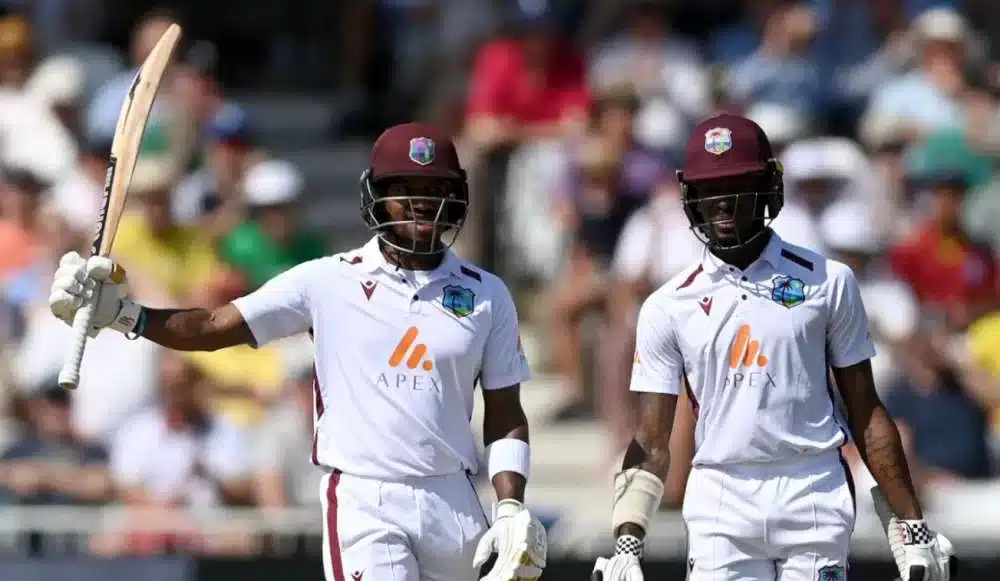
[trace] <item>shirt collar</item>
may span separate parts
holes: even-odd
[[[784,242],[777,233],[772,230],[770,239],[759,258],[745,270],[749,270],[762,261],[768,263],[772,268],[776,269],[779,267],[781,259],[781,252],[785,246]],[[729,267],[725,262],[710,252],[707,246],[702,251],[701,267],[703,272],[711,276],[723,269]]]
[[[359,266],[371,274],[380,271],[388,273],[413,273],[418,278],[426,278],[426,280],[435,280],[450,277],[458,273],[460,264],[458,257],[449,249],[445,250],[443,261],[438,267],[430,271],[414,271],[402,269],[388,262],[381,250],[378,236],[374,236],[362,247],[359,255],[362,260]]]

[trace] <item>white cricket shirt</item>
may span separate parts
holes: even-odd
[[[761,257],[744,271],[722,262],[706,249],[701,260],[653,293],[642,306],[637,325],[637,347],[630,390],[678,395],[686,378],[697,415],[694,466],[779,461],[840,447],[848,436],[836,407],[827,367],[846,367],[874,357],[875,352],[858,286],[848,266],[786,242],[774,233]]]
[[[476,446],[470,424],[476,383],[486,390],[508,387],[530,379],[530,370],[519,341],[517,313],[507,286],[497,277],[467,263],[449,251],[439,268],[426,272],[402,270],[386,262],[375,238],[359,249],[303,263],[279,275],[251,294],[234,301],[259,344],[312,329],[315,345],[316,397],[317,426],[313,452],[314,463],[351,474],[386,480],[478,471]]]

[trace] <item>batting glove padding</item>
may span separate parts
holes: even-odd
[[[497,503],[493,524],[480,540],[475,551],[473,563],[474,568],[479,568],[495,553],[497,558],[490,572],[481,579],[485,581],[534,581],[540,577],[546,564],[547,552],[547,538],[545,528],[519,501],[507,499]]]
[[[615,554],[610,558],[598,558],[592,573],[591,581],[643,581],[644,578],[640,562],[643,550],[643,541],[632,535],[620,535],[616,541]]]
[[[132,331],[137,323],[140,307],[125,297],[125,272],[108,258],[95,256],[85,259],[76,252],[70,252],[63,256],[55,273],[49,297],[50,310],[59,319],[71,326],[77,310],[85,304],[95,304],[93,322],[89,335],[93,338],[102,328],[109,327],[124,333]]]
[[[894,524],[898,527],[901,543],[901,555],[893,555],[899,566],[902,581],[950,581],[954,550],[953,546],[947,538],[931,530],[924,520],[897,520]]]

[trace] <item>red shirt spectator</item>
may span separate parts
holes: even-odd
[[[537,125],[556,124],[570,116],[585,114],[591,102],[587,88],[584,57],[567,42],[553,41],[548,64],[543,68],[532,67],[526,57],[523,43],[516,39],[501,39],[489,43],[480,50],[473,68],[468,105],[469,118],[484,117],[508,119],[524,125]]]
[[[891,250],[890,257],[893,270],[912,287],[921,302],[946,309],[950,309],[961,304],[974,310],[993,300],[998,293],[996,265],[992,255],[988,250],[973,244],[963,237],[943,235],[939,229],[929,226]]]

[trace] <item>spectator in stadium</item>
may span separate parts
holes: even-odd
[[[909,343],[918,326],[920,314],[916,298],[908,286],[893,275],[881,257],[886,249],[887,238],[877,229],[872,207],[858,197],[844,197],[830,204],[823,212],[818,224],[819,235],[829,256],[849,266],[857,277],[877,353],[871,361],[876,387],[886,393],[891,386],[899,381],[907,359]]]
[[[635,0],[628,3],[625,28],[622,33],[601,44],[590,53],[589,83],[599,90],[623,84],[635,88],[639,101],[643,103],[659,99],[676,110],[688,121],[695,122],[706,112],[709,104],[709,80],[697,47],[682,38],[668,32],[663,3],[657,0]]]
[[[474,259],[489,248],[486,242],[494,217],[488,215],[491,207],[503,203],[504,190],[522,198],[526,193],[514,184],[550,184],[558,170],[551,166],[563,163],[562,148],[565,137],[582,135],[587,129],[590,101],[587,84],[585,59],[572,43],[559,34],[555,15],[544,2],[526,9],[518,8],[506,34],[486,43],[476,52],[470,76],[465,121],[459,145],[463,150],[463,164],[470,177],[471,195],[486,198],[484,202],[471,204],[463,235],[458,242],[458,252]],[[516,229],[519,215],[514,209],[514,216],[504,220]],[[484,262],[494,260],[494,256],[481,256]],[[552,247],[552,241],[545,239],[542,244]]]
[[[209,283],[218,271],[219,262],[209,238],[196,227],[177,223],[170,212],[170,194],[175,182],[176,170],[167,157],[140,157],[134,171],[130,191],[130,203],[137,211],[128,212],[121,218],[114,248],[114,254],[128,270],[131,285],[135,292],[166,307],[204,303],[203,293],[209,289]]]
[[[902,140],[908,144],[939,130],[967,127],[964,100],[969,91],[968,66],[968,47],[971,40],[967,23],[961,15],[949,8],[934,8],[919,15],[911,25],[917,53],[917,68],[885,81],[874,93],[860,122],[859,131],[863,141],[871,147],[878,147],[890,141]]]
[[[45,59],[33,70],[24,87],[24,94],[26,98],[49,110],[71,136],[81,136],[81,115],[84,106],[85,72],[82,64],[71,55],[60,55]]]
[[[947,345],[949,355],[969,391],[990,413],[990,449],[994,476],[1000,474],[1000,313],[994,312],[980,318],[970,326],[963,340],[957,341]]]
[[[188,511],[228,505],[243,505],[253,501],[251,452],[245,434],[230,422],[208,411],[203,397],[211,388],[204,377],[178,353],[163,352],[159,402],[138,413],[116,434],[110,449],[112,477],[121,503],[134,511],[129,533],[122,537],[111,536],[101,539],[99,550],[105,554],[138,553],[157,553],[173,549],[197,554],[211,551],[214,543],[224,540],[203,537],[188,519]],[[155,528],[166,527],[167,532]]]
[[[168,100],[170,112],[168,129],[170,133],[170,149],[176,166],[184,171],[195,170],[202,162],[202,157],[207,149],[205,141],[213,138],[212,132],[207,131],[217,114],[224,105],[222,88],[217,77],[218,55],[215,45],[206,41],[196,41],[186,52],[177,64],[170,78],[165,96]]]
[[[121,108],[121,104],[134,80],[140,66],[170,24],[179,20],[169,10],[157,9],[146,14],[138,23],[133,31],[130,45],[132,66],[113,77],[98,89],[88,106],[85,122],[85,135],[90,139],[108,141],[112,140]],[[165,129],[166,109],[165,103],[158,101],[153,104],[152,114],[147,124],[147,140],[158,135],[162,135]]]
[[[523,11],[514,19],[514,36],[505,36],[484,45],[478,52],[472,71],[465,134],[476,150],[483,151],[530,142],[534,140],[581,134],[587,125],[589,102],[584,58],[569,42],[559,37],[550,13],[545,7],[533,12]]]
[[[819,137],[799,141],[789,145],[780,158],[784,168],[785,204],[773,225],[782,238],[795,244],[818,251],[823,252],[822,237],[819,231],[819,222],[824,210],[838,199],[861,192],[867,193],[869,189],[859,188],[856,181],[864,168],[860,153],[847,142],[834,138]]]
[[[226,104],[216,110],[208,126],[202,165],[180,181],[173,194],[172,211],[178,223],[189,226],[198,226],[217,242],[246,218],[246,202],[243,188],[247,170],[263,158],[264,154],[258,149],[252,125],[247,111],[238,105]]]
[[[789,107],[809,119],[816,117],[820,111],[821,99],[819,69],[811,55],[810,48],[816,32],[816,15],[806,2],[793,2],[778,7],[768,18],[760,45],[756,52],[745,59],[733,65],[726,73],[727,92],[733,101],[748,105],[759,103],[777,104]]]
[[[108,468],[107,453],[102,447],[81,442],[75,437],[70,420],[71,392],[60,387],[50,380],[27,395],[24,402],[28,425],[25,435],[0,456],[0,502],[36,505],[57,505],[102,504],[113,498],[113,488]]]
[[[45,252],[43,221],[41,217],[42,195],[47,185],[32,170],[22,167],[7,167],[0,177],[2,181],[0,193],[0,248],[5,249],[0,256],[0,280],[6,283],[14,277],[21,275],[36,265]]]
[[[300,210],[299,203],[304,187],[304,178],[294,165],[284,160],[269,159],[254,164],[245,175],[243,188],[248,208],[248,219],[234,229],[221,240],[219,253],[223,260],[243,276],[247,284],[247,292],[254,290],[276,275],[298,264],[327,254],[327,246],[320,238],[298,227],[297,214]]]
[[[319,489],[322,471],[312,464],[311,458],[306,452],[313,447],[314,397],[313,374],[311,368],[301,370],[289,379],[287,392],[289,397],[271,410],[257,433],[259,440],[255,446],[256,456],[255,466],[257,474],[255,484],[257,503],[263,507],[307,506],[316,504],[319,499],[315,491]]]
[[[605,314],[608,285],[608,270],[615,245],[625,221],[635,207],[623,194],[619,179],[622,159],[620,151],[603,135],[593,134],[574,148],[575,166],[566,185],[568,189],[559,207],[558,215],[571,235],[563,277],[550,291],[550,309],[555,365],[566,378],[570,393],[566,402],[553,418],[557,421],[591,418],[594,411],[593,402],[584,385],[583,320],[590,313]]]
[[[910,342],[910,348],[926,345],[919,355],[926,359],[927,373],[911,374],[905,380],[892,386],[884,400],[887,409],[899,427],[908,458],[919,487],[924,488],[965,479],[981,479],[990,477],[992,473],[991,456],[989,450],[990,430],[989,419],[983,404],[978,401],[952,354],[951,339],[933,330],[920,330],[918,339]]]
[[[107,167],[111,146],[110,142],[85,140],[81,143],[78,158],[73,168],[49,190],[46,204],[47,210],[61,219],[78,238],[81,248],[92,236],[103,198]]]
[[[839,127],[854,128],[872,93],[887,79],[902,73],[910,65],[915,55],[913,39],[908,29],[907,0],[819,0],[812,3],[816,7],[819,26],[815,47],[828,110],[834,117]],[[850,38],[851,42],[844,42],[844,38]]]
[[[963,330],[978,317],[997,308],[999,295],[997,266],[992,251],[968,236],[961,223],[961,211],[967,188],[967,177],[960,170],[952,171],[939,168],[926,175],[910,175],[918,199],[928,202],[930,206],[929,215],[917,226],[917,230],[890,249],[889,256],[894,272],[912,287],[926,316],[939,321],[943,331],[949,333]]]

